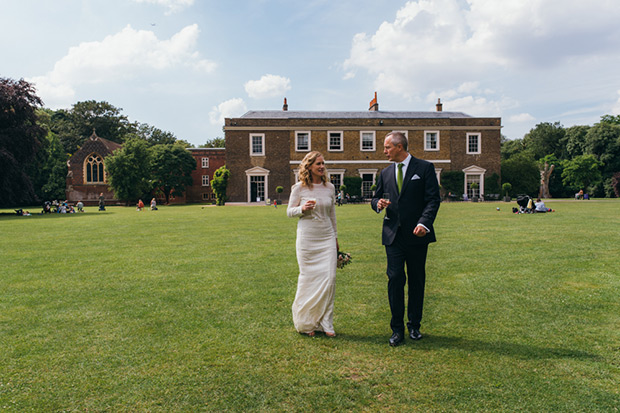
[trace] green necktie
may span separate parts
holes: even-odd
[[[400,193],[402,188],[403,180],[403,176],[402,169],[404,166],[403,162],[398,164],[397,183],[399,195]]]

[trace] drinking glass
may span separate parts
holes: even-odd
[[[390,194],[388,192],[384,192],[382,196],[382,199],[386,201],[389,201],[390,199]],[[386,220],[390,220],[390,219],[387,215],[387,207],[385,207],[385,215],[384,219]]]
[[[314,203],[314,209],[311,210],[311,215],[313,220],[317,220],[318,218],[315,213],[314,211],[316,208],[316,198],[308,198],[307,201]]]

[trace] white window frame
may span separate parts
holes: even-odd
[[[427,151],[439,151],[440,149],[440,131],[436,130],[431,130],[427,131],[424,131],[424,150]],[[427,135],[429,134],[436,134],[436,148],[432,148],[428,146]]]
[[[209,168],[209,158],[207,157],[202,157],[201,162],[203,170]]]
[[[209,175],[202,175],[202,186],[205,187],[210,185],[209,180]]]
[[[343,131],[328,131],[327,134],[327,147],[329,152],[342,152],[344,149],[344,140]],[[337,149],[332,149],[331,144],[331,134],[339,134],[340,136],[340,141],[339,148]]]
[[[479,131],[475,133],[467,133],[466,136],[466,154],[481,154],[482,135]],[[473,136],[477,136],[478,138],[477,151],[472,152],[471,150],[470,152],[470,137],[472,137]]]
[[[328,170],[328,181],[331,182],[331,176],[339,176],[340,178],[340,185],[344,184],[344,174],[346,170],[344,169],[332,169]],[[339,187],[336,187],[334,191],[339,192]]]
[[[250,133],[249,138],[249,144],[250,156],[264,156],[265,154],[265,134],[254,133]],[[260,137],[261,139],[261,147],[262,151],[260,152],[254,152],[253,149],[253,138],[256,137]]]
[[[311,131],[295,131],[295,151],[298,152],[310,152],[312,147],[311,142]],[[308,136],[308,148],[306,149],[299,149],[299,144],[298,139],[300,134],[307,134]]]
[[[362,192],[362,196],[363,196],[364,190],[363,185],[364,187],[364,182],[371,182],[371,186],[375,184],[376,182],[376,176],[378,172],[378,169],[358,169],[358,172],[361,179],[362,177],[362,187],[360,188]],[[372,181],[363,181],[363,175],[366,175],[365,174],[373,176]]]
[[[377,151],[376,150],[376,131],[365,130],[361,130],[363,131],[360,131],[360,151],[365,152]],[[366,148],[366,150],[363,146],[363,138],[364,134],[372,134],[373,137],[372,142],[372,148]]]
[[[208,193],[202,193],[202,200],[204,201],[208,201],[210,198],[210,194]]]

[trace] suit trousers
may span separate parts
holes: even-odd
[[[422,316],[425,284],[425,266],[428,248],[428,244],[414,244],[409,241],[411,235],[402,233],[400,227],[392,244],[385,246],[387,259],[388,293],[389,302],[392,315],[390,326],[394,332],[404,333],[404,314],[405,310],[404,289],[408,277],[408,299],[407,310],[408,321],[407,326],[409,330],[413,328],[420,329]],[[405,263],[407,270],[405,274]]]

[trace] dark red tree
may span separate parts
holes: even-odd
[[[37,124],[36,109],[42,105],[41,99],[37,96],[34,86],[22,79],[18,81],[0,77],[0,206],[10,206],[28,204],[35,201],[35,197],[32,184],[27,172],[28,164],[32,161],[46,134],[45,130]]]

